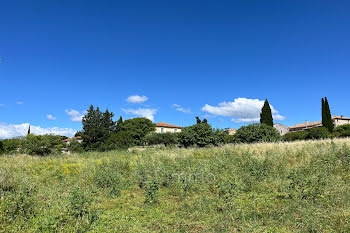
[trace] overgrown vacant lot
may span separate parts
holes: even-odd
[[[76,231],[107,232],[288,232],[350,232],[350,139],[338,139],[333,141],[324,141],[226,146],[218,148],[196,149],[148,149],[141,151],[117,151],[105,153],[87,153],[75,155],[62,155],[43,157],[36,157],[20,155],[0,157],[0,232],[72,232]]]

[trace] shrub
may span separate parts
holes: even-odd
[[[47,155],[53,153],[60,153],[62,149],[64,146],[61,136],[53,135],[36,135],[31,134],[27,135],[23,142],[23,147],[26,152],[31,155]]]
[[[306,139],[308,135],[308,131],[299,131],[295,132],[290,132],[286,134],[282,137],[284,141],[289,141],[304,140]]]
[[[265,124],[260,124],[254,123],[256,124],[251,124],[247,126],[244,126],[237,130],[236,134],[234,135],[237,142],[247,143],[262,142],[274,142],[278,141],[282,138],[281,137],[277,129],[274,128]]]
[[[3,145],[3,148],[5,153],[9,153],[14,152],[21,148],[22,140],[19,138],[14,138],[12,139],[6,139],[2,141]]]
[[[213,130],[210,124],[206,123],[206,121],[201,122],[201,121],[197,119],[197,124],[187,127],[183,128],[181,132],[179,133],[178,138],[180,145],[187,147],[193,146],[204,147],[211,145],[217,145],[224,142],[224,136],[223,131],[217,131]]]
[[[84,150],[80,142],[77,141],[79,140],[73,139],[73,141],[72,139],[67,147],[70,152],[77,153],[82,153]]]
[[[5,151],[4,146],[2,141],[0,141],[0,154],[4,153]]]
[[[317,127],[310,129],[307,136],[307,139],[322,139],[327,138],[331,135],[330,134],[327,128],[323,127]]]
[[[152,121],[146,118],[135,118],[131,119],[125,120],[121,126],[121,131],[126,131],[129,135],[130,133],[131,140],[132,140],[130,144],[135,145],[142,145],[144,137],[149,133],[155,131],[155,126]]]
[[[334,134],[338,137],[349,137],[350,135],[350,124],[346,124],[339,126],[335,129]]]
[[[161,144],[165,146],[172,145],[176,144],[177,142],[178,133],[169,133],[171,132],[163,133],[157,133],[154,132],[147,134],[144,139],[144,142],[148,145],[159,145]]]

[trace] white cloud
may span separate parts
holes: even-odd
[[[179,111],[185,113],[191,113],[191,112],[190,108],[186,108],[188,109],[181,107],[183,106],[176,104],[171,105],[175,108],[176,108],[176,111]]]
[[[16,125],[12,124],[0,123],[0,138],[11,138],[21,136],[26,136],[28,131],[29,125],[29,123],[18,124]],[[36,126],[30,125],[31,133],[38,135],[51,134],[60,135],[64,135],[70,137],[74,136],[76,132],[76,130],[69,128],[61,128],[57,127],[45,128],[41,128],[40,126]]]
[[[214,115],[224,116],[228,117],[232,117],[232,121],[237,123],[241,123],[258,122],[260,119],[260,113],[264,103],[264,100],[254,99],[241,98],[237,98],[232,102],[223,102],[218,104],[218,106],[213,106],[206,104],[203,108],[202,106],[202,111],[204,111]],[[278,111],[271,105],[270,105],[274,120],[284,120],[285,118],[284,116],[280,115]]]
[[[153,122],[154,120],[154,115],[157,113],[157,109],[148,109],[140,108],[138,109],[121,109],[127,114],[131,114],[147,118]]]
[[[86,114],[86,111],[83,111],[81,114],[79,111],[72,109],[68,110],[66,109],[65,111],[67,115],[69,115],[71,119],[71,121],[76,122],[81,122],[82,120],[82,116],[83,118],[84,114]]]
[[[47,119],[52,120],[56,120],[56,117],[52,116],[54,115],[48,114],[47,117]]]
[[[16,104],[21,105],[25,103],[22,101],[17,101]]]
[[[129,96],[126,100],[127,102],[132,103],[142,103],[148,100],[148,97],[144,96],[134,95],[133,96]]]

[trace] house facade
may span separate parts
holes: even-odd
[[[82,137],[80,136],[76,136],[78,137],[74,137],[66,139],[64,141],[68,146],[72,140],[76,140],[77,142],[82,143]]]
[[[289,127],[278,123],[277,123],[272,126],[276,129],[277,129],[281,136],[282,136],[288,133],[289,131]]]
[[[308,122],[297,124],[293,126],[289,127],[289,131],[292,132],[300,131],[303,130],[307,130],[313,128],[322,126],[322,121],[317,121],[315,122]],[[342,116],[333,116],[332,119],[333,119],[333,123],[335,128],[341,125],[348,124],[350,124],[350,118]]]
[[[234,135],[236,133],[237,129],[231,128],[232,129],[227,129],[223,131],[228,135]]]
[[[334,127],[338,127],[338,126],[346,124],[350,124],[350,118],[346,117],[345,118],[342,114],[341,116],[333,116],[332,118],[334,123]]]
[[[166,123],[162,122],[158,123],[157,123],[155,127],[155,132],[158,133],[176,133],[181,132],[182,127]]]

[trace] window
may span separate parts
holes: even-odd
[[[161,128],[161,133],[164,133],[164,128]]]
[[[175,134],[177,131],[176,127],[174,130]]]

